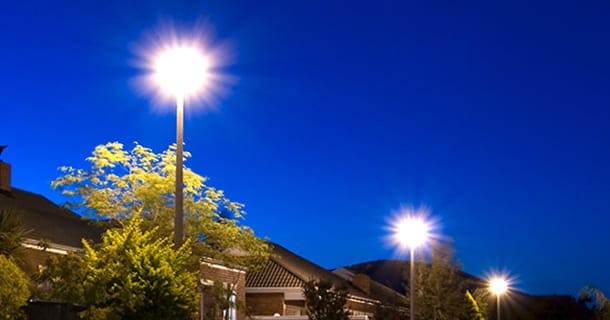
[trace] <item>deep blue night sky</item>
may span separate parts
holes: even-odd
[[[194,158],[186,164],[211,178],[210,184],[225,190],[230,198],[247,204],[247,223],[258,233],[327,268],[396,256],[384,242],[386,219],[402,204],[427,205],[441,222],[441,233],[454,239],[457,253],[466,271],[480,276],[490,269],[506,269],[519,278],[517,287],[532,293],[576,293],[581,286],[593,284],[609,293],[610,287],[610,5],[609,1],[504,1],[406,1],[402,2],[226,1],[161,2],[91,1],[10,1],[0,13],[0,94],[2,101],[0,144],[9,144],[2,158],[13,165],[13,185],[63,201],[49,186],[60,165],[80,165],[96,144],[118,140],[130,146],[134,140],[160,151],[174,140],[174,113],[152,109],[150,100],[137,92],[130,81],[141,72],[133,66],[133,47],[164,21],[173,21],[178,29],[188,30],[200,20],[215,28],[216,45],[230,48],[233,63],[222,70],[237,79],[212,112],[187,112],[185,141]]]

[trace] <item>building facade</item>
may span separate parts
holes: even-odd
[[[346,306],[354,316],[361,316],[371,319],[374,313],[376,306],[390,298],[400,300],[402,296],[388,288],[381,290],[382,285],[371,280],[367,276],[350,274],[348,270],[331,272],[277,244],[272,244],[273,252],[265,267],[261,271],[251,272],[237,266],[229,266],[220,261],[202,257],[199,274],[199,302],[197,319],[211,319],[215,317],[227,317],[231,320],[244,320],[249,316],[302,316],[306,315],[304,298],[302,287],[309,280],[323,280],[331,282],[335,287],[345,287],[348,291],[348,301]],[[101,226],[57,205],[43,196],[10,186],[10,165],[0,160],[0,209],[10,210],[18,216],[24,228],[29,231],[27,237],[22,244],[26,251],[27,273],[32,274],[39,272],[51,255],[62,255],[82,250],[84,239],[92,243],[99,242],[105,229]]]
[[[302,288],[305,283],[311,280],[331,282],[334,287],[347,289],[348,299],[346,306],[354,316],[365,316],[372,319],[378,305],[390,303],[404,305],[406,298],[391,289],[371,280],[367,275],[355,274],[346,269],[335,272],[331,272],[277,244],[272,244],[273,251],[267,264],[264,269],[260,271],[246,273],[246,303],[252,316],[299,316],[306,315],[306,303]]]

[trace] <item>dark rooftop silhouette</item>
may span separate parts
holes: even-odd
[[[20,219],[25,229],[31,230],[28,237],[36,239],[44,239],[53,243],[75,247],[82,248],[82,239],[86,239],[95,241],[99,240],[104,230],[101,226],[98,226],[67,209],[60,207],[43,196],[30,192],[16,188],[11,188],[11,191],[4,191],[0,193],[0,208],[12,209]]]

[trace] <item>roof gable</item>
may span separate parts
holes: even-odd
[[[299,278],[285,268],[281,266],[271,259],[262,271],[248,273],[246,281],[246,287],[303,287],[304,281]]]
[[[322,280],[330,282],[336,287],[345,287],[351,296],[369,300],[374,299],[361,290],[355,287],[349,282],[335,274],[292,252],[277,244],[271,243],[273,250],[268,263],[262,271],[247,273],[247,287],[253,288],[258,287],[302,287],[305,282],[313,280]]]

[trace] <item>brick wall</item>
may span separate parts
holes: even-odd
[[[246,301],[245,286],[245,271],[235,268],[227,267],[217,262],[203,262],[201,265],[199,277],[204,280],[212,280],[216,286],[220,285],[226,288],[233,288],[236,293],[237,303],[237,320],[245,320],[245,305]],[[204,310],[211,310],[216,302],[214,299],[213,287],[204,288]]]

